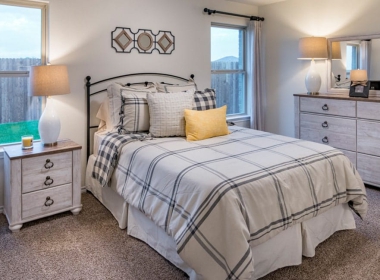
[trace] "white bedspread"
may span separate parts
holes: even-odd
[[[360,176],[347,158],[340,151],[328,146],[254,130],[241,128],[232,128],[230,135],[194,142],[188,142],[183,138],[168,138],[131,142],[125,145],[120,156],[116,174],[118,178],[117,191],[131,205],[137,208],[173,237],[177,245],[177,251],[183,260],[205,279],[250,279],[253,272],[253,262],[250,244],[254,246],[263,243],[294,224],[311,218],[341,203],[348,202],[352,209],[362,217],[366,215],[367,205],[365,189]]]

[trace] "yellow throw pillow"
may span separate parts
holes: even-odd
[[[200,111],[185,109],[184,113],[185,117],[186,125],[186,139],[189,141],[194,141],[206,139],[213,137],[219,136],[226,135],[230,133],[226,122],[226,115],[227,105],[216,109],[212,109]]]

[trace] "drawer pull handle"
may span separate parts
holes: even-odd
[[[325,103],[322,107],[323,110],[326,111],[328,110],[328,105],[326,104]]]
[[[47,176],[45,181],[44,184],[45,186],[49,186],[54,183],[54,181],[51,177],[50,179],[50,176]]]
[[[46,197],[46,201],[45,201],[44,205],[48,207],[52,205],[53,205],[54,201],[55,200],[51,199],[48,195],[48,197]]]
[[[51,159],[47,159],[45,165],[44,164],[45,169],[49,169],[53,167],[54,165],[54,163],[49,160]]]
[[[328,143],[329,141],[328,142],[328,138],[326,135],[322,140],[323,143]]]
[[[327,121],[326,121],[322,123],[322,127],[327,128],[328,126],[328,125]]]

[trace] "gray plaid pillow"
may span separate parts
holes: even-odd
[[[194,94],[194,103],[193,110],[204,111],[202,110],[215,109],[216,107],[216,97],[214,89],[211,89],[207,88],[203,91],[196,91]]]
[[[120,119],[118,126],[118,132],[123,134],[128,133],[132,133],[145,132],[149,131],[149,111],[147,99],[147,92],[130,91],[127,89],[123,89],[121,92],[121,107],[119,115]]]

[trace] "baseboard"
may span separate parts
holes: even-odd
[[[4,211],[4,207],[2,206],[0,206],[0,214],[4,213],[3,209]]]
[[[82,186],[81,189],[81,193],[85,193],[86,191],[86,186]]]

